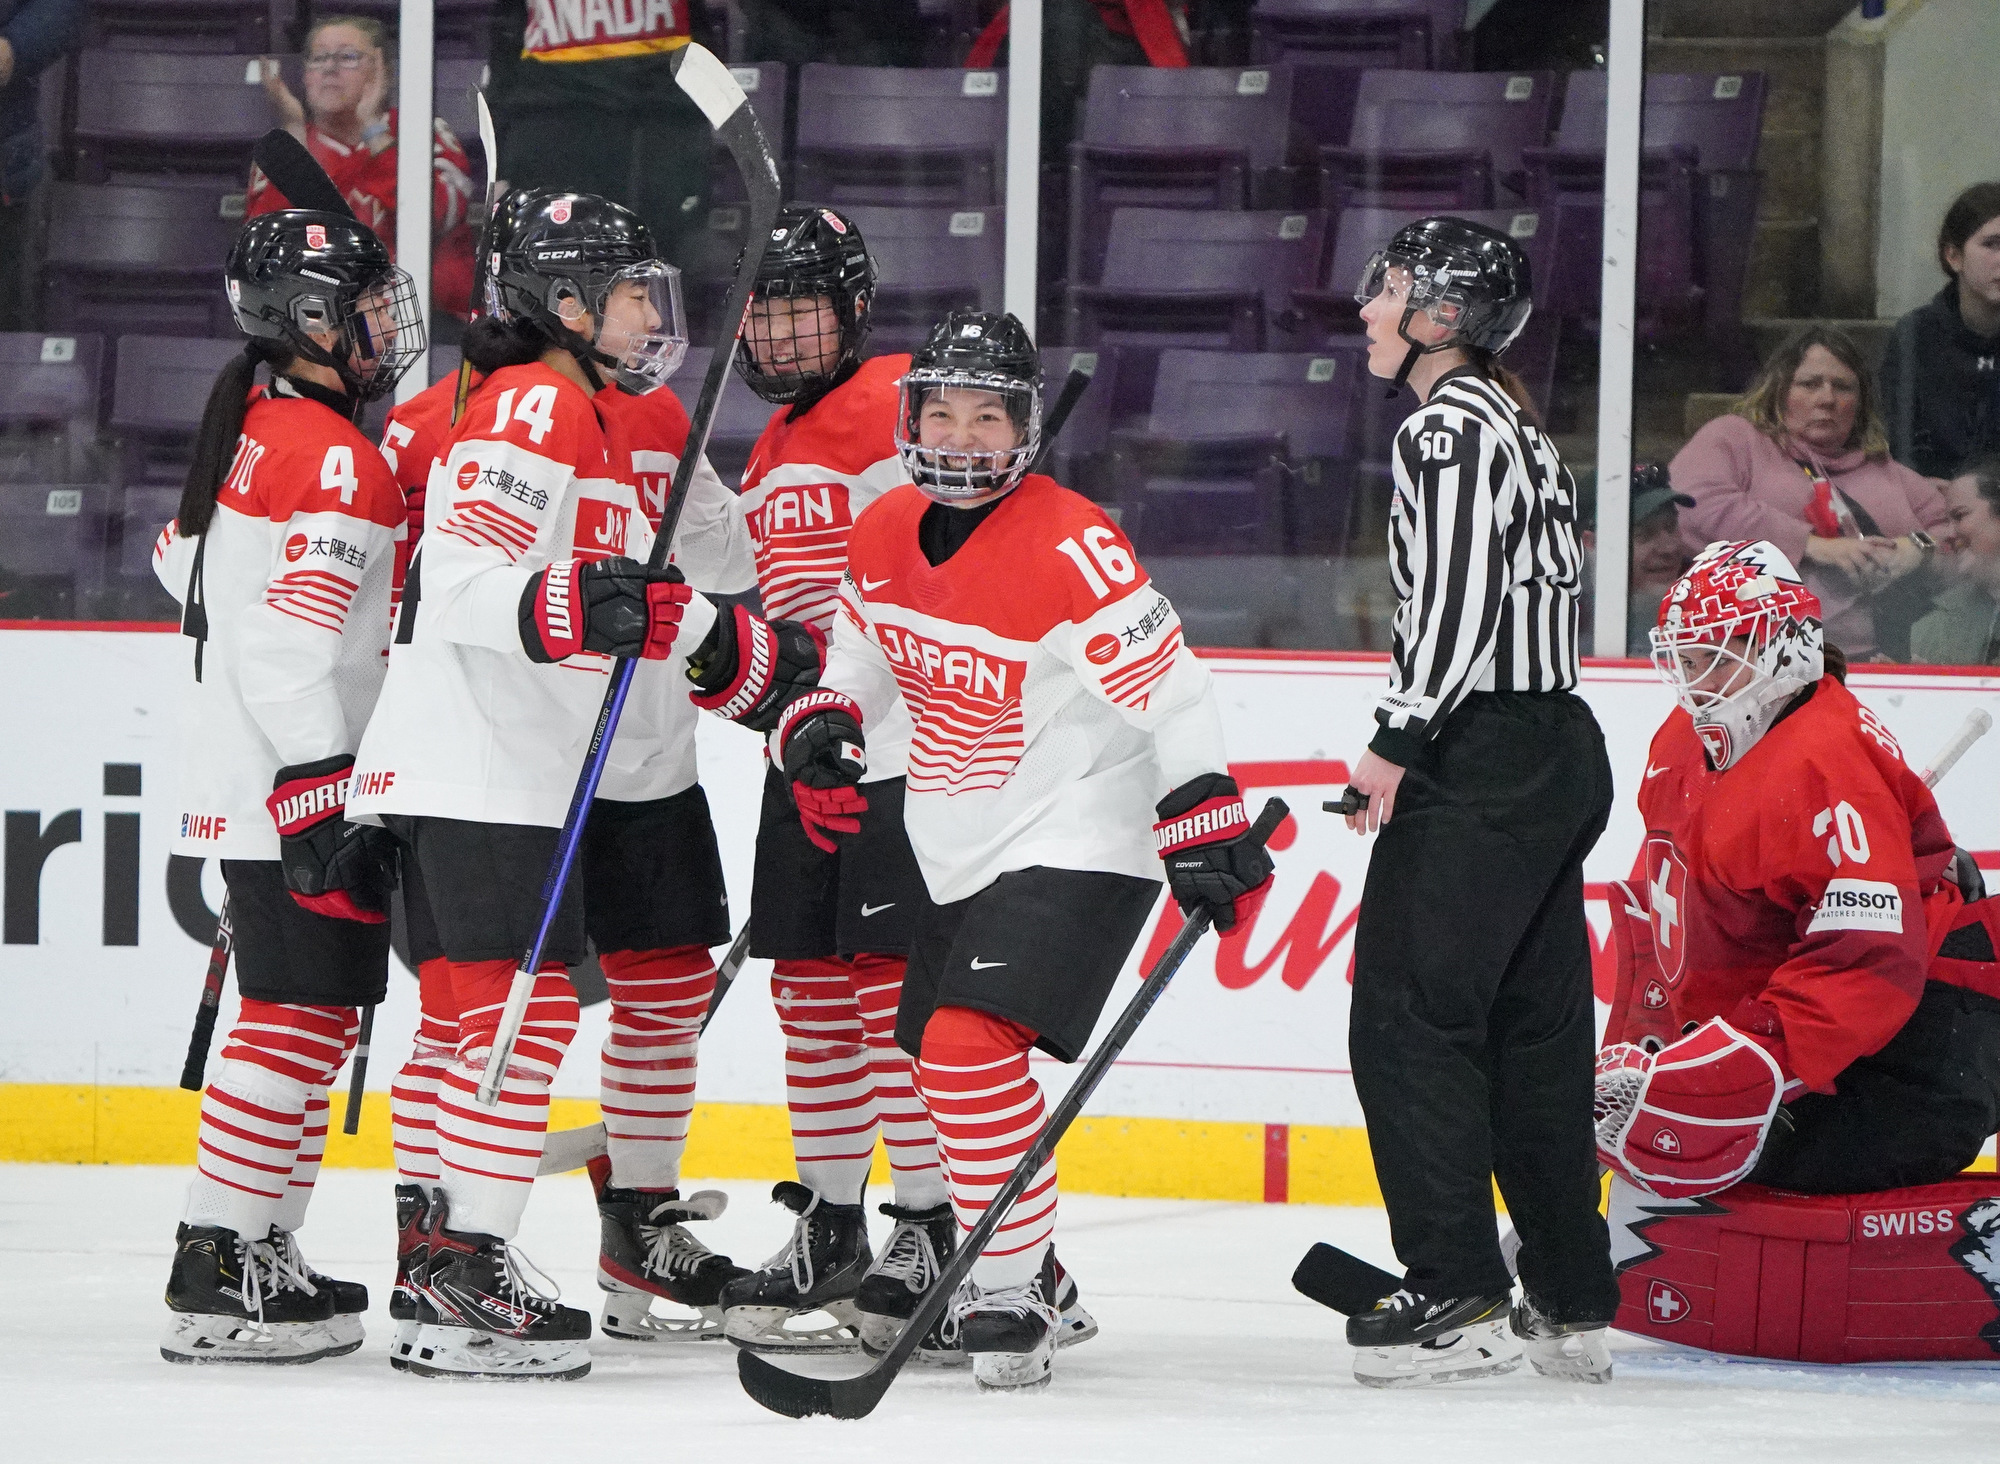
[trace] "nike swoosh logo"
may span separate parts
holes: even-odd
[[[886,577],[880,580],[870,580],[864,575],[861,582],[861,587],[864,592],[871,592],[889,583],[892,577]]]
[[[865,918],[894,906],[895,902],[890,902],[872,907],[864,903],[860,906],[860,914]]]
[[[1656,767],[1649,766],[1644,776],[1648,780],[1660,774],[1670,770],[1671,765],[1665,765]]]
[[[984,962],[975,957],[970,962],[971,969],[980,970],[1006,966],[1006,962]]]

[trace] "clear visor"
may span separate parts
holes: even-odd
[[[1674,691],[1678,703],[1693,715],[1724,702],[1753,686],[1762,675],[1755,660],[1761,649],[1753,624],[1746,620],[1697,632],[1655,627],[1649,634],[1652,661],[1658,673]]]
[[[426,334],[420,303],[411,276],[394,267],[382,281],[362,292],[343,308],[338,300],[315,296],[297,298],[292,305],[293,324],[326,350],[340,372],[351,380],[361,400],[379,400],[425,354]],[[334,336],[331,347],[317,338]]]
[[[912,481],[928,496],[940,502],[975,503],[1016,487],[1036,457],[1041,441],[1038,385],[1010,377],[977,372],[913,371],[902,381],[903,408],[898,418],[896,442]]]
[[[1365,265],[1355,296],[1357,303],[1364,306],[1386,293],[1393,303],[1428,313],[1440,326],[1457,327],[1464,313],[1464,301],[1456,292],[1457,277],[1448,266],[1430,264],[1378,249]]]
[[[784,294],[767,285],[760,285],[749,305],[741,338],[744,352],[759,375],[779,381],[801,381],[829,376],[839,368],[843,349],[844,328],[836,301],[826,294]]]
[[[651,387],[664,383],[681,366],[688,348],[679,269],[656,259],[622,269],[606,287],[601,303],[595,348],[631,378],[634,386]]]

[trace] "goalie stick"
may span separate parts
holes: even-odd
[[[770,239],[783,198],[776,164],[745,94],[727,68],[700,44],[691,43],[670,54],[674,80],[705,115],[737,165],[749,199],[750,231],[736,276],[720,316],[725,334],[713,353],[647,564],[656,571],[665,563],[695,472],[703,457],[723,387],[730,370],[757,273]],[[615,665],[545,883],[536,934],[514,977],[477,1092],[478,1101],[489,1109],[497,1104],[500,1084],[521,1029],[554,918],[576,858],[582,832],[632,680],[635,660],[621,657]]]
[[[869,1415],[922,1342],[1024,1190],[1053,1153],[1054,1148],[1211,924],[1211,912],[1204,905],[1187,918],[1099,1047],[1090,1055],[1070,1089],[1012,1172],[989,1201],[984,1214],[943,1267],[890,1349],[866,1372],[842,1379],[795,1374],[746,1349],[738,1353],[739,1380],[752,1398],[767,1409],[796,1418],[819,1415],[853,1419]],[[1261,844],[1267,842],[1289,811],[1284,801],[1273,797],[1267,801],[1248,835]]]

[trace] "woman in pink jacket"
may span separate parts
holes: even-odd
[[[1946,524],[1946,508],[1939,485],[1890,459],[1870,377],[1854,340],[1837,330],[1812,325],[1799,331],[1778,348],[1731,414],[1709,422],[1675,455],[1670,470],[1674,487],[1697,500],[1680,514],[1681,529],[1691,552],[1717,540],[1760,539],[1776,543],[1796,565],[1822,603],[1826,635],[1854,660],[1907,658],[1910,623],[1926,606],[1936,545],[1930,534]]]

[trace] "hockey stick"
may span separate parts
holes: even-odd
[[[488,280],[495,225],[506,186],[497,176],[497,134],[483,90],[475,88],[474,93],[479,133],[485,157],[486,190],[483,205],[485,213],[478,239],[473,295],[468,308],[468,319],[476,319],[482,310],[482,287]],[[470,361],[462,357],[458,372],[451,420],[455,426],[463,413],[470,391],[472,368]]]
[[[1058,1142],[1211,924],[1211,913],[1205,905],[1190,915],[1096,1051],[1091,1054],[1075,1081],[1024,1156],[988,1204],[980,1220],[942,1268],[893,1345],[867,1372],[848,1378],[812,1377],[791,1372],[748,1350],[738,1352],[739,1380],[752,1398],[767,1409],[796,1418],[818,1415],[855,1419],[869,1415],[927,1335],[1015,1203],[1052,1154]],[[1284,801],[1274,798],[1267,800],[1248,837],[1266,843],[1289,811]]]
[[[225,889],[218,914],[217,933],[211,948],[196,1016],[179,1084],[182,1089],[199,1092],[203,1087],[206,1061],[210,1049],[226,973],[233,947],[233,933],[229,895]]]
[[[574,1171],[608,1152],[605,1124],[598,1123],[552,1132],[546,1136],[543,1155],[537,1169],[537,1176]],[[750,929],[747,923],[718,968],[716,982],[700,1031],[705,1033],[742,966],[748,959]]]
[[[1344,1315],[1352,1315],[1369,1310],[1383,1297],[1398,1289],[1403,1283],[1401,1278],[1327,1243],[1321,1242],[1312,1247],[1296,1268],[1292,1278],[1293,1287],[1308,1298]]]
[[[1041,445],[1028,471],[1033,474],[1041,472],[1055,440],[1089,384],[1097,366],[1093,358],[1088,368],[1073,364],[1057,397],[1046,416],[1042,431]]]
[[[754,114],[730,71],[705,48],[693,42],[670,54],[674,80],[702,110],[737,165],[749,197],[751,226],[743,257],[721,315],[725,335],[713,353],[648,560],[650,570],[663,568],[695,473],[701,462],[753,289],[783,198],[776,165]],[[630,657],[616,661],[544,887],[541,913],[534,939],[515,974],[478,1089],[478,1101],[490,1108],[497,1104],[500,1084],[522,1025],[544,950],[579,848],[582,830],[600,779],[636,664]]]
[[[349,1089],[341,1132],[347,1135],[355,1135],[358,1130],[371,1044],[373,1023],[376,1009],[374,1003],[362,1008],[359,1034],[353,1055]]]
[[[307,148],[288,132],[275,127],[262,136],[253,148],[253,162],[292,207],[336,213],[351,218],[355,217],[352,207]]]

